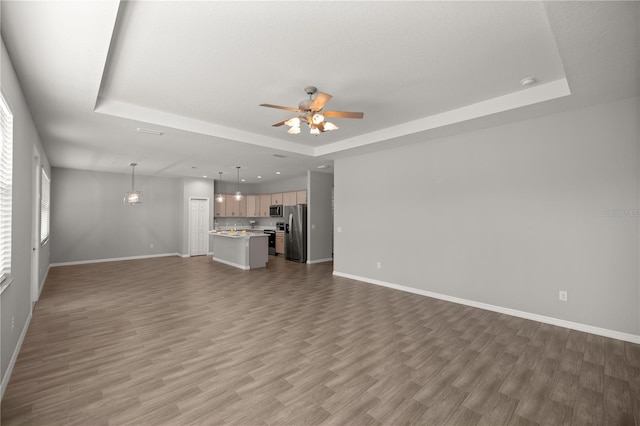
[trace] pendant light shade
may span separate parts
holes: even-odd
[[[215,198],[216,201],[220,203],[224,202],[224,196],[223,194],[219,192]],[[222,176],[223,172],[221,171],[219,171],[220,178],[219,179],[219,184],[223,183],[222,182]]]
[[[131,163],[130,166],[132,167],[131,188],[131,192],[126,192],[124,196],[124,203],[131,205],[142,204],[143,195],[141,191],[135,191],[134,182],[135,184],[135,168],[137,165],[137,163]]]
[[[234,196],[234,198],[238,201],[240,201],[242,197],[242,195],[240,191],[240,185],[239,187],[240,181],[239,175],[240,167],[241,166],[236,166],[237,170],[237,190]]]

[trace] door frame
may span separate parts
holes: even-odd
[[[42,166],[40,153],[35,146],[34,148],[32,170],[32,192],[33,196],[32,213],[32,242],[30,292],[31,311],[39,299],[40,291],[39,263],[41,246],[40,241],[41,190],[42,186],[41,180]]]

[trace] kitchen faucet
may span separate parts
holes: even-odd
[[[238,227],[238,224],[243,225],[243,222],[241,221],[236,221],[235,224],[235,228],[237,231]]]

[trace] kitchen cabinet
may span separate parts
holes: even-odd
[[[306,190],[296,191],[296,196],[297,204],[307,204],[307,192]]]
[[[292,206],[298,204],[296,200],[297,200],[297,193],[295,192],[285,192],[287,193],[283,193],[283,205],[286,206]]]
[[[225,202],[226,206],[225,212],[227,217],[246,217],[247,209],[247,203],[246,196],[244,196],[239,200],[235,199],[234,195],[225,195]]]
[[[276,254],[283,254],[285,253],[284,244],[285,244],[284,237],[284,231],[276,231]]]
[[[274,193],[272,194],[271,195],[271,204],[274,205],[282,205],[283,203],[283,193]]]
[[[260,217],[261,213],[260,208],[260,196],[254,195],[246,195],[246,217]]]
[[[270,208],[271,202],[271,198],[272,200],[271,194],[265,194],[260,196],[260,213],[259,217],[270,217],[269,206]]]
[[[222,203],[217,200],[215,200],[215,204],[214,209],[216,218],[217,217],[225,217],[226,215],[226,201],[228,196],[226,194],[223,198]]]

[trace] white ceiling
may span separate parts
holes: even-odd
[[[247,182],[269,181],[300,175],[338,157],[418,141],[453,133],[638,94],[638,2],[374,2],[350,1],[280,2],[205,1],[193,2],[145,1],[1,1],[1,31],[52,166],[127,173],[131,162],[139,163],[136,173],[163,176],[218,176],[218,170],[235,177],[237,164]],[[264,103],[296,107],[309,84],[333,96],[326,109],[365,112],[364,120],[332,119],[341,129],[316,136],[305,133],[288,135],[286,126],[276,128],[271,126],[296,114],[257,106]],[[164,131],[162,136],[138,133],[139,127]],[[519,80],[535,76],[536,85],[522,87]]]

